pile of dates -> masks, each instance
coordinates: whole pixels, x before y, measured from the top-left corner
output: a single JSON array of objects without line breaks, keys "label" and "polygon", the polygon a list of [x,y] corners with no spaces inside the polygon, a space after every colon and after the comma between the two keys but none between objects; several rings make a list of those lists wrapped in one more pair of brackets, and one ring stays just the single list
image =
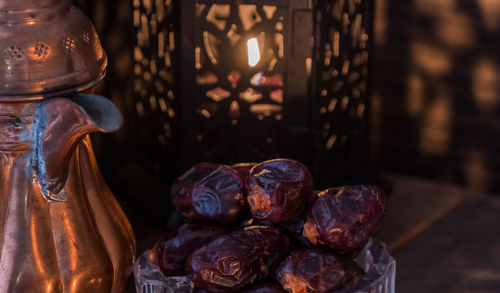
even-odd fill
[{"label": "pile of dates", "polygon": [[334,292],[356,284],[364,273],[352,259],[360,252],[379,224],[385,211],[385,196],[379,188],[365,185],[337,187],[315,192],[312,177],[308,169],[299,162],[287,159],[276,159],[260,163],[245,163],[229,166],[219,164],[201,163],[191,168],[173,183],[171,189],[171,199],[175,207],[185,218],[185,223],[176,230],[158,241],[151,253],[151,260],[159,266],[165,276],[187,276],[195,286],[194,292],[250,292],[271,293],[275,292],[310,293]]}]

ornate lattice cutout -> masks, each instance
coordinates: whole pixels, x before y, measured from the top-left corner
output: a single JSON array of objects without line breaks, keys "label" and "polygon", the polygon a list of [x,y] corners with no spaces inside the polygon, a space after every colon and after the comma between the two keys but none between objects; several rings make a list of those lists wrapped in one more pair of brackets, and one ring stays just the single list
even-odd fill
[{"label": "ornate lattice cutout", "polygon": [[169,0],[163,1],[135,0],[133,10],[133,20],[136,31],[136,45],[134,49],[134,89],[136,100],[135,106],[140,125],[140,134],[143,152],[159,154],[159,158],[153,159],[149,154],[145,154],[146,160],[157,172],[162,168],[167,169],[171,166],[162,166],[160,162],[167,160],[167,156],[174,153],[174,122],[177,112],[175,107],[176,95],[173,59],[175,55],[175,37],[174,24],[177,16],[173,13],[174,2]]},{"label": "ornate lattice cutout", "polygon": [[279,0],[238,2],[226,0],[160,1],[135,0],[133,17],[137,44],[134,50],[135,100],[142,142],[151,144],[150,161],[168,162],[177,158],[179,153],[190,152],[192,156],[182,155],[180,166],[186,167],[195,161],[232,162],[246,160],[258,161],[284,155],[324,167],[312,168],[317,172],[334,169],[358,154],[364,141],[367,102],[368,40],[369,19],[367,0],[284,1]]},{"label": "ornate lattice cutout", "polygon": [[321,130],[321,143],[325,149],[328,161],[336,164],[340,161],[346,161],[347,153],[353,154],[360,149],[365,142],[363,135],[365,130],[367,94],[368,55],[368,39],[369,17],[367,0],[337,0],[333,1],[322,1],[321,12],[322,23],[320,33],[320,39],[318,71],[318,83],[316,95],[319,102],[319,107],[318,111]]},{"label": "ornate lattice cutout", "polygon": [[[283,102],[282,92],[283,82],[282,77],[285,69],[284,55],[283,25],[285,18],[286,10],[271,5],[254,5],[244,4],[238,5],[197,3],[196,56],[197,82],[199,87],[200,107],[206,110],[217,108],[217,111],[225,111],[226,114],[231,113],[230,106],[249,109],[255,102],[261,109],[274,109],[255,113],[256,115],[273,116],[280,115]],[[248,60],[250,53],[247,44],[252,38],[257,45],[253,49],[258,51],[257,63],[253,67]],[[206,106],[209,103],[218,103],[226,98],[230,100],[221,107]],[[239,117],[232,116],[237,122]],[[277,98],[280,92],[282,97]],[[204,96],[209,99],[200,98]]]},{"label": "ornate lattice cutout", "polygon": [[[232,144],[231,149],[249,153],[248,157],[264,158],[276,129],[275,125],[281,120],[286,99],[286,92],[284,88],[284,78],[286,74],[284,31],[288,10],[286,6],[246,4],[219,4],[207,1],[198,1],[195,5],[196,17],[195,40],[195,53],[197,112],[199,116],[197,133],[198,141],[205,144],[204,149],[210,154],[224,152],[220,145],[211,144],[211,136],[218,136],[217,132],[224,128],[239,138],[232,142],[225,140],[226,144]],[[244,147],[238,146],[247,134],[252,128],[262,128],[261,133],[245,143]],[[225,156],[230,161],[237,158]]]}]

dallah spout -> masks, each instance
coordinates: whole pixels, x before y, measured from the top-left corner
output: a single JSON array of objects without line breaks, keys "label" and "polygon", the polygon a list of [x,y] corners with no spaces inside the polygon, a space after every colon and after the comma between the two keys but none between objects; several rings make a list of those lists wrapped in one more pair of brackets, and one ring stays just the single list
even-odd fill
[{"label": "dallah spout", "polygon": [[113,132],[120,128],[123,121],[122,115],[112,102],[101,96],[89,94],[80,94],[71,99],[58,98],[49,100],[39,104],[37,109],[35,126],[33,132],[34,149],[32,162],[35,178],[46,198],[53,201],[63,201],[67,198],[64,189],[69,167],[69,162],[77,145],[83,137],[92,132]]}]

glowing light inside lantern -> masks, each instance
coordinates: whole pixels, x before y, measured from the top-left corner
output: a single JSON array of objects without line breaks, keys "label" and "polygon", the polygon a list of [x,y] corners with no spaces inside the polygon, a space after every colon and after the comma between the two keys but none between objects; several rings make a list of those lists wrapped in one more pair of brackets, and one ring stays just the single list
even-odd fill
[{"label": "glowing light inside lantern", "polygon": [[257,40],[256,38],[252,38],[247,41],[248,55],[248,62],[250,67],[255,67],[259,62],[261,58],[259,45]]}]

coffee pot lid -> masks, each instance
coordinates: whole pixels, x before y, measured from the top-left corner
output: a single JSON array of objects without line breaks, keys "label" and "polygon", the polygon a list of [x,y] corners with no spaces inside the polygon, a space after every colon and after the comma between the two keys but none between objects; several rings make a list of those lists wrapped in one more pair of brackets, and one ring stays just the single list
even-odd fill
[{"label": "coffee pot lid", "polygon": [[0,101],[16,101],[37,100],[64,95],[85,90],[91,88],[103,78],[107,62],[107,58],[93,24],[80,10],[71,5],[71,0],[0,0]]}]

